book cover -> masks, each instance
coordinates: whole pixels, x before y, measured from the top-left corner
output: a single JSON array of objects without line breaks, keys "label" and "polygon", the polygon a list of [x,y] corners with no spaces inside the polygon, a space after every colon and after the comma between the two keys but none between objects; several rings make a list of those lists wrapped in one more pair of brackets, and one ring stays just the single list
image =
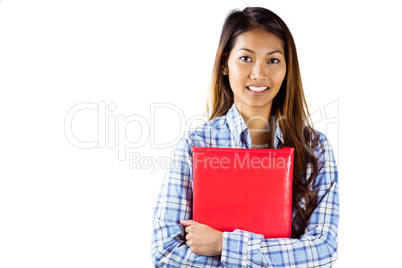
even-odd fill
[{"label": "book cover", "polygon": [[265,238],[291,238],[292,200],[293,156],[294,148],[270,149],[221,148],[207,147],[199,147],[193,146],[193,220],[205,224],[221,231],[233,232],[235,228],[264,235]]}]

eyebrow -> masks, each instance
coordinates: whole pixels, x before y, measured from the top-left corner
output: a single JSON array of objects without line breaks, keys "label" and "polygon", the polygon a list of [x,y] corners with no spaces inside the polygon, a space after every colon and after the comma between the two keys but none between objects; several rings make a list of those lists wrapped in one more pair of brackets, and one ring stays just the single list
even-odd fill
[{"label": "eyebrow", "polygon": [[[266,54],[267,55],[271,55],[275,53],[279,53],[283,55],[282,51],[278,50],[273,50],[275,51],[271,51]],[[242,50],[243,50],[247,51],[253,54],[255,54],[255,52],[249,49],[245,48],[240,48],[239,51]]]}]

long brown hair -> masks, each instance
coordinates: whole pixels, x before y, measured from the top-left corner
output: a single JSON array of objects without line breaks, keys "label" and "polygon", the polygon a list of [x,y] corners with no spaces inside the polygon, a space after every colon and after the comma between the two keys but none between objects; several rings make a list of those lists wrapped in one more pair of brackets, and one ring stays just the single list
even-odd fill
[{"label": "long brown hair", "polygon": [[292,238],[299,238],[305,231],[308,221],[318,202],[316,193],[313,188],[320,168],[314,152],[319,142],[318,137],[309,121],[310,117],[304,95],[295,44],[292,36],[288,28],[281,18],[271,11],[260,7],[248,7],[243,10],[232,10],[228,15],[224,23],[215,60],[210,86],[209,96],[209,103],[207,103],[206,112],[209,116],[209,121],[227,113],[234,101],[233,93],[230,87],[228,77],[223,74],[221,67],[226,66],[230,52],[234,46],[237,36],[253,29],[261,28],[273,34],[283,42],[287,71],[280,89],[273,101],[270,116],[276,118],[283,134],[284,146],[295,148],[293,179],[293,210],[294,216],[292,222]]}]

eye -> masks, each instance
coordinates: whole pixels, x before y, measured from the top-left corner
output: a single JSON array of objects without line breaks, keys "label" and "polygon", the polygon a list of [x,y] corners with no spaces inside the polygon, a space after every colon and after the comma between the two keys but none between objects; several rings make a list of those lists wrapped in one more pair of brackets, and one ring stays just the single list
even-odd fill
[{"label": "eye", "polygon": [[243,56],[239,58],[241,59],[240,60],[247,62],[251,62],[251,58],[247,56]]},{"label": "eye", "polygon": [[272,60],[271,58],[268,62],[268,63],[272,63],[275,64],[280,62],[278,59],[274,58]]}]

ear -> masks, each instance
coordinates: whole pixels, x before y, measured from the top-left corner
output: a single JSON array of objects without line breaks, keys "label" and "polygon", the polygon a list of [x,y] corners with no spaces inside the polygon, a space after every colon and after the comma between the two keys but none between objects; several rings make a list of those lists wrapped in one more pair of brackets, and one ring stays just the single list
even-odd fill
[{"label": "ear", "polygon": [[225,76],[228,75],[228,68],[225,66],[221,66],[221,70],[224,76],[225,74]]},{"label": "ear", "polygon": [[228,53],[224,53],[223,56],[223,63],[221,67],[221,71],[223,74],[223,75],[227,76],[228,74],[228,66],[227,68],[228,60]]}]

